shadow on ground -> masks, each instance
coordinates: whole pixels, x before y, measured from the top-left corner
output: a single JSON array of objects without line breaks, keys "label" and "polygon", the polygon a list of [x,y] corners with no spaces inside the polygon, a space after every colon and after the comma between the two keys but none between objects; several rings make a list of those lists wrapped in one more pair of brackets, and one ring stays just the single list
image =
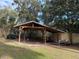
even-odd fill
[{"label": "shadow on ground", "polygon": [[40,53],[39,53],[27,48],[16,47],[7,45],[1,42],[0,43],[0,59],[39,59],[40,57],[44,57],[44,55]]},{"label": "shadow on ground", "polygon": [[67,51],[74,52],[75,53],[79,53],[79,44],[68,45],[64,45],[54,44],[48,43],[48,45],[55,48],[60,49]]}]

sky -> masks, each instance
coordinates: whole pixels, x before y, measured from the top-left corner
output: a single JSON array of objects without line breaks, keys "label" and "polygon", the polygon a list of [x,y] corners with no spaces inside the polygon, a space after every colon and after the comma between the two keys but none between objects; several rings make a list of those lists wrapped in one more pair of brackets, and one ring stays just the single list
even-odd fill
[{"label": "sky", "polygon": [[15,6],[16,5],[12,6],[13,0],[0,0],[0,9],[4,8],[5,7],[9,7],[14,8]]},{"label": "sky", "polygon": [[45,3],[45,0],[38,0],[38,2],[42,5],[46,4]]}]

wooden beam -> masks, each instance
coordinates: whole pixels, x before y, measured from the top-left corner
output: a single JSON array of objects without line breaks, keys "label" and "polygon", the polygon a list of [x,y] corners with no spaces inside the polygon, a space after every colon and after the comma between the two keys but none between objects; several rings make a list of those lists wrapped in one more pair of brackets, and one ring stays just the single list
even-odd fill
[{"label": "wooden beam", "polygon": [[34,27],[33,25],[31,26],[21,26],[23,30],[24,28],[28,29],[33,29],[31,28],[38,29],[43,29],[43,27]]}]

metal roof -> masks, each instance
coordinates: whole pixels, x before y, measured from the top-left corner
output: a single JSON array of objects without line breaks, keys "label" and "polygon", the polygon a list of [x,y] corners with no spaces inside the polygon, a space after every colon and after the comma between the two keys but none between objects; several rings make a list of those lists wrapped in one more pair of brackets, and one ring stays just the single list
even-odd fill
[{"label": "metal roof", "polygon": [[19,24],[14,26],[15,28],[19,28],[21,26],[30,26],[28,25],[33,24],[39,27],[45,27],[47,31],[54,32],[65,32],[59,29],[53,28],[52,26],[52,28],[46,25],[39,24],[39,23],[34,21],[30,21],[25,23]]}]

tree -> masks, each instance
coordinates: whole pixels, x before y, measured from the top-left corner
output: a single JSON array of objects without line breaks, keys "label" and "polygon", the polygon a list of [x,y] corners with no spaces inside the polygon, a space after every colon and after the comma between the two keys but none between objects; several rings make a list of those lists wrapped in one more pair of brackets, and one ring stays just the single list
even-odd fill
[{"label": "tree", "polygon": [[14,0],[14,2],[18,5],[17,10],[19,14],[18,13],[19,20],[18,18],[18,22],[22,23],[23,22],[34,20],[36,20],[37,14],[41,7],[40,8],[39,4],[37,0]]},{"label": "tree", "polygon": [[0,16],[0,27],[1,31],[3,34],[1,35],[6,36],[8,34],[10,29],[14,26],[17,15],[17,13],[13,10],[12,10],[9,8],[4,8],[6,9],[1,9],[0,12],[1,13]]},{"label": "tree", "polygon": [[[54,26],[65,31],[69,33],[70,40],[71,44],[73,43],[72,40],[72,34],[74,31],[75,33],[78,28],[79,24],[78,18],[79,20],[79,0],[52,0],[46,4],[47,8],[46,6],[47,10],[46,8],[45,11],[48,15],[48,18],[52,20],[48,23],[53,26],[56,25]],[[76,25],[77,28],[75,28]]]},{"label": "tree", "polygon": [[[78,22],[79,16],[79,0],[46,0],[46,3],[44,5],[40,5],[37,0],[14,0],[17,5],[18,3],[18,8],[17,9],[19,10],[17,10],[19,13],[18,17],[19,15],[19,17],[22,21],[21,22],[25,19],[26,21],[33,20],[31,19],[35,20],[37,15],[38,11],[41,11],[39,10],[43,11],[44,16],[43,14],[44,22],[44,23],[48,25],[49,24],[51,24],[52,26],[56,25],[54,26],[65,31],[69,33],[70,35],[69,34],[70,38],[71,45],[72,43],[72,37],[71,39],[72,34],[75,30],[74,27],[75,29],[74,25],[75,26],[79,27],[75,24],[78,24],[79,20]],[[43,6],[45,7],[42,7]]]}]

